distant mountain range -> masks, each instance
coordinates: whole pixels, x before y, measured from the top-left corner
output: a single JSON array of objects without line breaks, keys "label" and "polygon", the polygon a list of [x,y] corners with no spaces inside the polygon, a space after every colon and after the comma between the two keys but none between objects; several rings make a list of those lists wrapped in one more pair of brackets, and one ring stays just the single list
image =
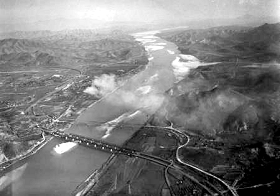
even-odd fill
[{"label": "distant mountain range", "polygon": [[[69,66],[86,65],[94,63],[122,61],[129,61],[143,50],[143,47],[139,45],[135,41],[131,36],[120,33],[122,32],[114,31],[108,34],[100,35],[96,34],[95,31],[87,30],[71,30],[67,31],[62,31],[57,34],[48,31],[40,32],[35,32],[24,34],[25,35],[36,35],[39,37],[32,39],[27,39],[9,38],[0,40],[0,60],[1,68],[10,68],[14,66],[32,67],[33,66]],[[141,57],[145,55],[143,51]],[[24,36],[19,33],[18,35]]]},{"label": "distant mountain range", "polygon": [[0,39],[14,38],[15,39],[34,39],[55,40],[63,40],[61,39],[69,40],[71,39],[84,40],[86,41],[94,39],[100,39],[101,36],[105,37],[109,35],[110,37],[113,36],[119,36],[123,34],[124,34],[125,30],[120,30],[108,29],[105,28],[101,29],[75,29],[71,30],[51,31],[47,30],[41,31],[17,31],[8,33],[4,33],[0,34]]},{"label": "distant mountain range", "polygon": [[84,19],[71,19],[61,18],[49,20],[33,22],[24,22],[20,20],[22,22],[7,24],[0,24],[0,33],[5,33],[28,31],[42,31],[45,33],[49,31],[58,31],[78,29],[91,29],[95,30],[100,29],[121,29],[124,31],[141,31],[142,28],[147,29],[151,29],[181,26],[188,26],[191,28],[195,28],[210,27],[226,25],[237,25],[256,26],[260,25],[264,23],[273,23],[280,22],[280,18],[265,16],[266,17],[255,16],[248,14],[235,18],[229,19],[209,19],[193,21],[185,20],[187,21],[175,21],[166,23],[166,21],[162,21],[161,23],[152,23],[138,22],[116,21],[102,21],[88,18]]},{"label": "distant mountain range", "polygon": [[171,32],[167,32],[160,34],[161,37],[176,44],[181,52],[185,54],[191,54],[205,61],[236,61],[237,58],[249,61],[255,61],[262,62],[275,60],[280,62],[280,23],[270,24],[266,23],[257,27],[231,26],[225,26],[202,29],[178,30]]},{"label": "distant mountain range", "polygon": [[61,31],[65,30],[84,29],[90,29],[94,30],[99,29],[118,29],[129,30],[132,28],[136,28],[141,26],[147,26],[147,24],[146,23],[134,22],[115,22],[101,21],[93,19],[70,19],[60,18],[58,19],[41,21],[33,22],[24,22],[8,24],[0,24],[0,33],[7,33],[21,31],[45,31],[43,32],[52,31]]},{"label": "distant mountain range", "polygon": [[243,26],[247,26],[254,27],[259,26],[265,23],[275,23],[280,22],[280,18],[279,17],[269,16],[256,16],[248,14],[247,14],[234,18],[230,18],[224,19],[226,18],[209,19],[192,21],[187,21],[183,24],[184,26],[186,25],[190,27],[190,29],[199,28],[208,28],[222,26],[229,26],[234,25],[234,26],[238,25]]}]

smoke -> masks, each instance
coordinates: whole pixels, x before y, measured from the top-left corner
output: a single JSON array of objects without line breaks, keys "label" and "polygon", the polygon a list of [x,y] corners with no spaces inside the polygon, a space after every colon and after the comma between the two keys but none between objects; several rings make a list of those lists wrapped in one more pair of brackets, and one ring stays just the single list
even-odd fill
[{"label": "smoke", "polygon": [[[119,105],[123,106],[129,110],[134,109],[143,109],[149,113],[159,108],[158,107],[162,104],[165,97],[163,95],[159,94],[154,90],[153,91],[151,86],[140,86],[136,89],[126,88],[117,88],[124,85],[123,81],[118,81],[116,76],[112,74],[108,75],[104,74],[95,78],[92,82],[92,86],[85,89],[84,92],[95,96],[99,98],[103,97],[109,93],[113,92],[116,94],[113,96],[107,97],[108,101],[113,105]],[[133,87],[138,85],[137,84],[133,84]],[[130,85],[129,83],[125,85]],[[119,89],[116,91],[113,90]]]},{"label": "smoke", "polygon": [[102,139],[105,139],[111,135],[112,130],[116,128],[116,127],[122,123],[126,123],[129,124],[130,120],[137,116],[141,115],[141,111],[137,110],[138,111],[129,112],[125,113],[118,117],[97,127],[97,129],[99,132],[102,131],[106,133],[102,136]]},{"label": "smoke", "polygon": [[[223,125],[229,115],[239,107],[248,101],[247,97],[230,90],[222,89],[203,91],[201,86],[199,92],[193,88],[177,97],[168,102],[165,110],[168,114],[168,118],[175,124],[180,127],[184,127],[190,130],[194,130],[204,134],[213,136],[223,131]],[[197,87],[198,85],[193,84]]]},{"label": "smoke", "polygon": [[92,86],[89,87],[84,90],[84,92],[95,96],[99,98],[100,98],[107,94],[111,92],[118,87],[118,84],[116,80],[116,76],[112,74],[108,75],[106,74],[104,74],[98,77],[95,77],[93,81],[92,82]]},{"label": "smoke", "polygon": [[[143,120],[146,121],[149,116],[153,114],[159,109],[163,102],[165,98],[165,96],[157,92],[155,88],[149,85],[138,83],[132,79],[127,82],[120,80],[114,75],[107,75],[105,74],[95,78],[92,82],[92,86],[85,89],[84,92],[100,98],[106,96],[106,104],[111,106],[115,106],[120,109],[122,113],[120,116],[116,116],[115,119],[99,125],[95,129],[97,133],[102,134],[101,139],[109,140],[112,131],[116,129],[123,124],[128,124],[132,123],[140,124],[144,123]],[[152,80],[157,77],[157,73],[152,76]],[[107,96],[106,95],[110,94],[110,96]]]}]

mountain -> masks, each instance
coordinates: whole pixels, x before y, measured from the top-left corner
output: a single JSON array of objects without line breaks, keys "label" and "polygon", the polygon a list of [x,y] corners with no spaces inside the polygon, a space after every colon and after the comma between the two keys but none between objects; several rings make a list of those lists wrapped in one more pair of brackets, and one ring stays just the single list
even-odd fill
[{"label": "mountain", "polygon": [[265,24],[254,28],[250,27],[238,26],[225,26],[202,29],[191,29],[189,30],[168,32],[160,34],[161,37],[175,43],[179,48],[180,51],[185,54],[191,54],[205,61],[234,61],[238,58],[239,60],[257,62],[280,61],[280,23],[270,24]]},{"label": "mountain", "polygon": [[0,54],[18,53],[21,52],[34,52],[38,49],[36,48],[45,47],[43,43],[38,41],[29,40],[25,39],[17,39],[9,38],[11,39],[6,39],[0,40]]},{"label": "mountain", "polygon": [[280,41],[280,23],[272,24],[265,23],[265,24],[258,27],[252,29],[246,32],[243,37],[240,38],[244,40],[245,41],[247,41],[252,43],[259,42],[265,42],[271,44],[276,43]]},{"label": "mountain", "polygon": [[271,16],[255,16],[250,14],[247,14],[240,16],[234,19],[233,20],[235,24],[251,26],[257,26],[261,25],[265,23],[276,23],[280,22],[280,21],[279,17]]},{"label": "mountain", "polygon": [[30,67],[63,66],[73,67],[78,66],[88,66],[89,64],[105,62],[108,63],[123,61],[129,62],[139,55],[143,49],[131,36],[124,34],[120,31],[114,31],[107,34],[99,34],[92,30],[65,30],[58,32],[50,32],[46,31],[42,32],[32,32],[20,34],[20,33],[16,36],[29,36],[33,34],[44,37],[38,37],[34,39],[27,39],[9,38],[0,40],[0,62],[1,68],[6,69],[11,68],[16,66],[25,68]]},{"label": "mountain", "polygon": [[84,29],[98,30],[100,29],[115,30],[117,29],[125,31],[130,31],[140,29],[144,27],[145,28],[149,27],[148,23],[138,22],[113,21],[104,21],[93,19],[88,18],[82,19],[73,19],[60,18],[56,19],[42,21],[30,22],[25,22],[6,24],[0,24],[0,33],[4,34],[5,33],[17,32],[19,31],[24,32],[24,31],[28,33],[28,31],[45,31],[40,33],[48,33],[51,31],[61,31],[65,30]]},{"label": "mountain", "polygon": [[6,33],[1,33],[0,35],[0,39],[23,39],[34,40],[55,41],[61,40],[70,41],[90,41],[95,40],[104,39],[108,37],[116,37],[120,38],[122,35],[123,39],[127,39],[129,37],[125,36],[125,31],[121,30],[113,29],[76,29],[70,30],[66,29],[68,30],[54,31],[46,31],[48,30],[40,31],[18,31]]},{"label": "mountain", "polygon": [[1,24],[0,27],[2,33],[4,32],[25,31],[35,31],[48,30],[57,31],[67,29],[94,29],[99,28],[102,23],[101,21],[90,19],[73,19],[57,18],[59,19],[40,21],[34,22],[28,23],[30,22],[25,22],[9,24]]}]

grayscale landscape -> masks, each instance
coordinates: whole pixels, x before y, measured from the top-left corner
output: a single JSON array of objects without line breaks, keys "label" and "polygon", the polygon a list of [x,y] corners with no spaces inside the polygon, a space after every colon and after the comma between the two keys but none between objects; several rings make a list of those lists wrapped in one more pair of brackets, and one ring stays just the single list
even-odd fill
[{"label": "grayscale landscape", "polygon": [[119,196],[123,195],[144,196],[237,196],[258,195],[273,196],[280,195],[280,49],[280,3],[276,0],[197,0],[179,0],[175,1],[157,0],[91,0],[63,0],[59,1],[25,0],[0,0],[0,196],[17,196],[45,195],[56,196],[72,195],[79,196]]}]

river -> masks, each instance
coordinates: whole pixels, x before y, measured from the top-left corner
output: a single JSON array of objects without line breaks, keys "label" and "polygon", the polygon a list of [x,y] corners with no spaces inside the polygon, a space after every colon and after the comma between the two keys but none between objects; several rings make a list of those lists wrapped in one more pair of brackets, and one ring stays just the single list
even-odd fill
[{"label": "river", "polygon": [[[82,135],[96,139],[100,139],[110,143],[120,145],[130,138],[132,134],[136,132],[160,106],[164,99],[164,92],[173,86],[173,84],[186,75],[190,69],[202,65],[195,57],[187,55],[180,55],[176,45],[160,38],[154,35],[160,31],[151,31],[147,32],[134,34],[135,39],[143,44],[149,54],[149,63],[143,71],[137,74],[112,92],[106,95],[86,109],[76,120],[73,126],[65,131]],[[71,195],[77,186],[104,163],[109,158],[110,154],[69,143],[62,145],[60,144],[64,142],[54,138],[36,153],[29,157],[18,162],[0,173],[0,195],[26,196],[49,195],[56,196]],[[184,62],[179,60],[184,58]],[[66,151],[67,148],[72,150]],[[118,126],[122,124],[126,126]]]}]

